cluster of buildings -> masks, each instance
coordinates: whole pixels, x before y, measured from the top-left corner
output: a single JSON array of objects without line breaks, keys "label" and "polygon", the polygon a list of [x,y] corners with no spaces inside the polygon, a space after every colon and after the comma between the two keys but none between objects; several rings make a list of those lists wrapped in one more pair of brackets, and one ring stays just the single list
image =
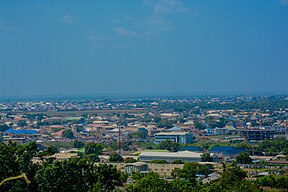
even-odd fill
[{"label": "cluster of buildings", "polygon": [[[10,132],[2,133],[5,140],[17,140],[25,142],[32,140],[43,142],[54,140],[68,140],[62,137],[62,133],[66,130],[73,130],[74,137],[82,141],[95,142],[109,142],[117,139],[119,134],[118,124],[121,120],[121,135],[124,140],[129,139],[128,135],[136,132],[141,129],[147,131],[147,137],[136,138],[132,138],[132,141],[151,141],[158,143],[167,139],[179,143],[191,143],[199,136],[204,136],[239,135],[244,140],[260,140],[271,139],[280,134],[285,135],[287,132],[287,118],[288,110],[285,104],[288,100],[285,96],[278,98],[283,104],[282,108],[278,108],[261,111],[253,108],[245,110],[235,109],[238,102],[240,107],[250,102],[259,99],[261,102],[263,98],[247,97],[242,96],[240,97],[235,96],[233,97],[218,97],[166,98],[126,99],[102,99],[70,100],[60,101],[56,100],[46,101],[28,101],[16,102],[8,101],[0,102],[0,125],[5,124],[9,126]],[[35,130],[24,134],[19,133],[15,130]],[[233,109],[221,109],[225,106],[229,107],[236,105]],[[216,106],[220,109],[209,109]],[[76,131],[73,127],[77,127]]]},{"label": "cluster of buildings", "polygon": [[[175,162],[196,162],[202,164],[208,164],[216,168],[223,162],[233,161],[241,152],[246,152],[245,148],[238,148],[231,146],[215,146],[208,148],[204,146],[200,147],[189,145],[192,143],[205,140],[214,140],[233,143],[250,142],[274,139],[277,135],[288,136],[287,126],[288,108],[288,97],[280,97],[279,99],[283,105],[272,109],[262,110],[253,108],[247,109],[239,109],[251,101],[257,101],[256,97],[239,97],[172,98],[124,99],[79,100],[14,102],[8,101],[0,102],[0,141],[7,142],[27,143],[33,141],[44,146],[52,142],[66,143],[75,141],[104,143],[109,148],[100,157],[100,163],[109,163],[109,154],[118,150],[121,143],[123,158],[133,158],[138,162],[132,163],[110,163],[129,175],[135,172],[146,173],[150,171],[158,173],[161,177],[170,178],[172,170],[176,168],[183,168],[183,164],[175,164]],[[288,168],[285,155],[279,154],[275,156],[251,156],[253,164],[240,166],[247,168],[274,168],[280,164]],[[182,146],[177,152],[143,149],[141,143],[154,145],[169,140]],[[71,158],[78,158],[78,154],[61,149],[60,153],[53,155],[56,160],[63,160]],[[221,176],[215,172],[205,176],[200,176],[203,183],[209,182],[217,179]],[[208,153],[210,154],[209,162],[203,162],[203,156]],[[167,162],[162,164],[152,163],[159,160]],[[41,160],[34,158],[34,163]]]}]

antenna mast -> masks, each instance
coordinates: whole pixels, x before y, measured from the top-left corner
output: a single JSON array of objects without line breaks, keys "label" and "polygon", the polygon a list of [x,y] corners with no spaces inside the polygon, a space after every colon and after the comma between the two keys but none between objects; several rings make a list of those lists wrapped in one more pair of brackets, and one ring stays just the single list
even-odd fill
[{"label": "antenna mast", "polygon": [[121,123],[119,120],[118,125],[118,154],[121,155],[122,140],[121,127]]},{"label": "antenna mast", "polygon": [[260,110],[260,129],[264,128],[263,127],[263,121],[262,116],[262,112]]}]

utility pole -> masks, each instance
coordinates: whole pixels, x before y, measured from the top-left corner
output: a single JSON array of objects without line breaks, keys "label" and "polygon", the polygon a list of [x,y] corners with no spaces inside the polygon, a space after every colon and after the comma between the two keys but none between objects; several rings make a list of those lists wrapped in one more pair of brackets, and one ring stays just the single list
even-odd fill
[{"label": "utility pole", "polygon": [[260,129],[264,128],[263,127],[263,121],[262,116],[262,112],[260,110]]},{"label": "utility pole", "polygon": [[121,123],[119,120],[118,125],[118,154],[121,155],[122,141],[121,127]]}]

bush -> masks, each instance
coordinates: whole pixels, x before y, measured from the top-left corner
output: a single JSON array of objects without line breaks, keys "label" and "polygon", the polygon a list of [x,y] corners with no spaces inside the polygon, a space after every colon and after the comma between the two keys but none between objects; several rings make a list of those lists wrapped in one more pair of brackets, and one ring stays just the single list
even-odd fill
[{"label": "bush", "polygon": [[165,160],[152,160],[151,163],[160,164],[166,164],[169,163]]}]

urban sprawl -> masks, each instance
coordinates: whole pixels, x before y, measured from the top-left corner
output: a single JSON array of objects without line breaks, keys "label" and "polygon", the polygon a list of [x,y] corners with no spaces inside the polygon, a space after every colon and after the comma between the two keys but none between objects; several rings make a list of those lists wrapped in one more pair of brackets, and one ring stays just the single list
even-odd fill
[{"label": "urban sprawl", "polygon": [[[204,166],[196,168],[193,177],[198,182],[198,186],[221,181],[225,167],[240,167],[245,173],[245,180],[254,182],[256,189],[267,190],[273,189],[278,190],[288,189],[288,180],[286,176],[288,172],[288,131],[287,127],[288,111],[288,95],[272,95],[270,96],[210,96],[188,97],[128,98],[82,99],[19,101],[3,100],[0,104],[0,138],[2,148],[11,145],[24,146],[33,143],[37,146],[37,154],[30,158],[33,164],[41,164],[48,159],[59,162],[68,161],[72,159],[79,159],[85,156],[89,157],[98,165],[106,164],[115,166],[126,178],[124,184],[118,190],[136,191],[140,180],[147,175],[156,173],[159,180],[170,183],[178,179],[185,180],[184,170],[189,170],[189,165]],[[284,184],[275,184],[284,178]],[[274,186],[268,179],[274,179]],[[13,176],[8,174],[3,179]],[[144,175],[138,178],[134,175]],[[0,156],[5,151],[1,150]],[[10,189],[7,183],[6,189]],[[152,188],[151,191],[158,191]]]}]

